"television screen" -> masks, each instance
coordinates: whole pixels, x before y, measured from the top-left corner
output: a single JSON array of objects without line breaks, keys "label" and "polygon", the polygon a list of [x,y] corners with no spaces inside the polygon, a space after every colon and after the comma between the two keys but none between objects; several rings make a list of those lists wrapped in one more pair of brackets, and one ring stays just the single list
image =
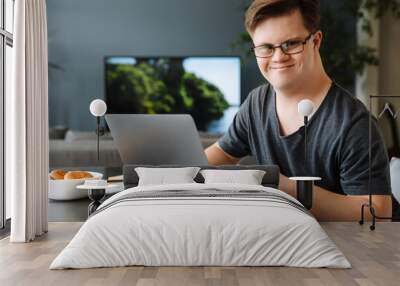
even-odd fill
[{"label": "television screen", "polygon": [[240,69],[241,65],[239,57],[147,57],[114,56],[105,58],[106,98],[107,112],[113,114],[127,114],[136,113],[147,114],[184,113],[192,115],[198,130],[213,133],[224,133],[228,128],[240,105]]}]

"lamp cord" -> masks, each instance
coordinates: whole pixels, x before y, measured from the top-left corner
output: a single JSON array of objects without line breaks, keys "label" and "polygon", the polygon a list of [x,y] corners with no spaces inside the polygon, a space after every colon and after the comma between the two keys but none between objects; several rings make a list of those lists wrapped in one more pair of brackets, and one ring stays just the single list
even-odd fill
[{"label": "lamp cord", "polygon": [[100,129],[100,117],[98,116],[96,116],[97,128],[97,133],[96,131],[97,135],[97,159],[99,162],[99,145]]},{"label": "lamp cord", "polygon": [[307,174],[308,169],[307,158],[308,160],[307,147],[307,135],[308,117],[306,116],[304,116],[304,163],[305,175],[309,175],[311,174]]}]

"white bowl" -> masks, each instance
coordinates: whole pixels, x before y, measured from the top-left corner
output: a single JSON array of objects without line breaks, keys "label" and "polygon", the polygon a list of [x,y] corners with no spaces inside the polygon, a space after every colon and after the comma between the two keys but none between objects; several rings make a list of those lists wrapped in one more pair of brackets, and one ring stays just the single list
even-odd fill
[{"label": "white bowl", "polygon": [[[81,190],[76,188],[76,186],[83,184],[85,180],[88,180],[88,178],[84,179],[73,179],[57,180],[53,180],[49,179],[48,194],[49,199],[56,200],[73,200],[88,197],[88,193],[87,190]],[[94,177],[90,179],[101,179],[103,176],[103,174],[96,172],[89,172]]]}]

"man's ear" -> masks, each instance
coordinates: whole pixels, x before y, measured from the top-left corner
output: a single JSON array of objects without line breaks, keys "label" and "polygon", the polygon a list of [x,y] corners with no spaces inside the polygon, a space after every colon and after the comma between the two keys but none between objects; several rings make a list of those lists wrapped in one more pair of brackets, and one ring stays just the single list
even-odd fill
[{"label": "man's ear", "polygon": [[316,32],[313,37],[313,44],[315,48],[319,50],[321,46],[323,38],[323,34],[320,30]]}]

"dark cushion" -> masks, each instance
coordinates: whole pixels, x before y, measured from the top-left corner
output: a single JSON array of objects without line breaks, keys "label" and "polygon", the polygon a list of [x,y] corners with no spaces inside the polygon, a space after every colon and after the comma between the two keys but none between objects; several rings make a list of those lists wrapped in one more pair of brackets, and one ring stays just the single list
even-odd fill
[{"label": "dark cushion", "polygon": [[[279,167],[276,165],[245,165],[247,166],[239,165],[232,165],[212,166],[209,165],[205,166],[199,166],[201,170],[210,169],[233,170],[250,170],[248,169],[257,170],[262,170],[267,171],[262,180],[262,185],[268,187],[278,188],[279,182]],[[159,168],[172,168],[189,167],[193,166],[173,165],[161,165],[157,166],[151,165],[124,165],[123,169],[124,185],[124,189],[135,187],[138,185],[139,179],[138,175],[135,170],[136,167]],[[204,178],[199,172],[194,180],[198,183],[204,183]]]},{"label": "dark cushion", "polygon": [[65,138],[66,133],[68,130],[68,128],[66,127],[59,126],[55,127],[50,127],[49,130],[49,140],[60,140]]}]

